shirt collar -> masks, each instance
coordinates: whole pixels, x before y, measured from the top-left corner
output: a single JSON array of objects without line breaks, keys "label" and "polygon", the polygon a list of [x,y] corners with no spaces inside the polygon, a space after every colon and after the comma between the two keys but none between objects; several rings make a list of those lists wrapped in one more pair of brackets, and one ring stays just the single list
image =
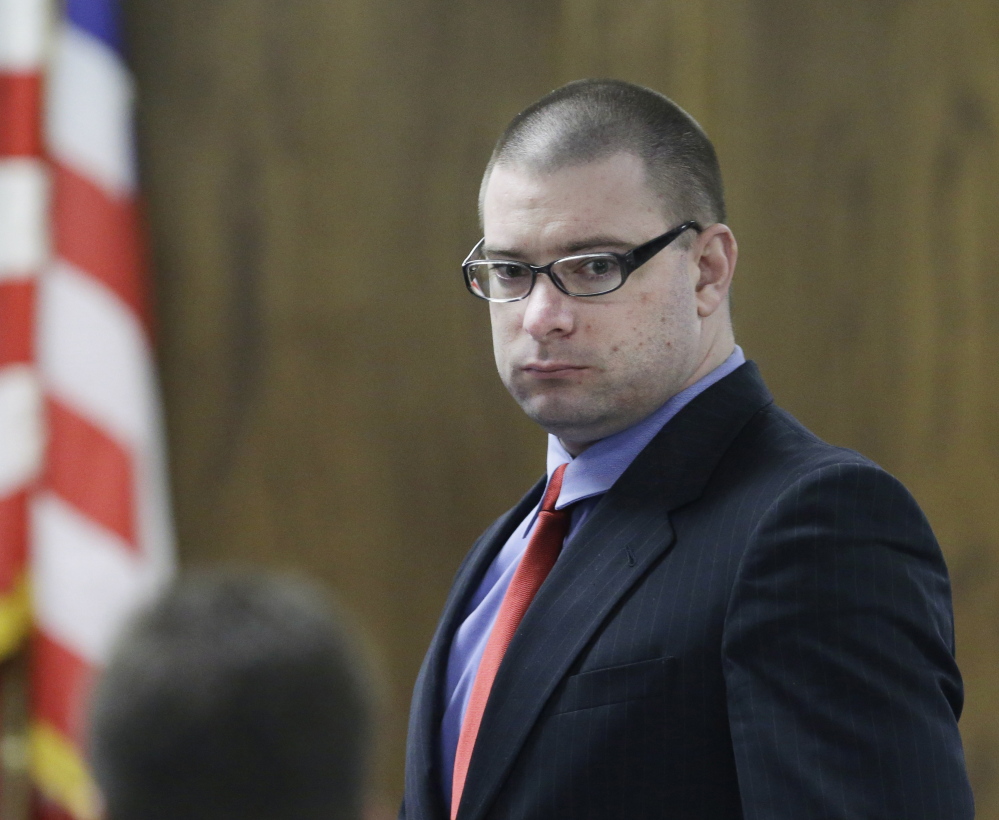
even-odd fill
[{"label": "shirt collar", "polygon": [[729,357],[719,366],[691,385],[672,397],[645,419],[626,429],[596,442],[573,459],[556,436],[548,434],[547,470],[549,477],[560,464],[568,463],[556,509],[608,491],[636,457],[665,425],[671,419],[685,406],[697,396],[746,362],[742,349],[737,344]]}]

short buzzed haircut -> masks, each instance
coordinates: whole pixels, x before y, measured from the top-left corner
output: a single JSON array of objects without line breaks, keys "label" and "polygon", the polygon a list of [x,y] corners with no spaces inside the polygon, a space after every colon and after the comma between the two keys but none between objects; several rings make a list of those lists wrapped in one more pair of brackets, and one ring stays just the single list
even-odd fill
[{"label": "short buzzed haircut", "polygon": [[369,692],[355,644],[320,589],[299,580],[262,574],[209,572],[182,579],[128,627],[95,690],[90,717],[90,752],[95,777],[106,802],[108,820],[355,820],[361,817],[370,728]]},{"label": "short buzzed haircut", "polygon": [[723,186],[716,152],[703,130],[693,118],[667,97],[647,88],[619,80],[586,80],[575,81],[551,92],[517,115],[500,137],[487,166],[480,195],[480,210],[489,176],[496,165],[519,165],[543,174],[592,162],[623,152],[637,156],[644,162],[649,186],[661,200],[667,217],[675,221],[694,219],[705,225],[726,221]]}]

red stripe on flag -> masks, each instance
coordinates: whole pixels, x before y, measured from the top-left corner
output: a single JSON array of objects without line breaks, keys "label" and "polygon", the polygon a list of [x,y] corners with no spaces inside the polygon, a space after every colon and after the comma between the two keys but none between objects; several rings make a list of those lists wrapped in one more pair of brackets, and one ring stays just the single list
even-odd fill
[{"label": "red stripe on flag", "polygon": [[31,280],[0,281],[0,366],[15,363],[29,363],[33,361],[35,283]]},{"label": "red stripe on flag", "polygon": [[0,156],[41,156],[42,150],[40,125],[41,119],[41,76],[36,73],[0,73]]},{"label": "red stripe on flag", "polygon": [[27,491],[22,491],[0,498],[0,594],[9,592],[22,573],[26,562],[27,527]]},{"label": "red stripe on flag", "polygon": [[135,312],[147,331],[150,327],[145,280],[147,267],[142,239],[143,233],[137,203],[129,198],[115,198],[86,178],[67,167],[55,163],[53,179],[53,240],[57,255],[99,280]]},{"label": "red stripe on flag", "polygon": [[84,660],[42,632],[37,630],[32,634],[30,652],[30,691],[32,720],[48,723],[74,742],[81,743],[84,738],[87,700],[94,675],[92,667]]},{"label": "red stripe on flag", "polygon": [[63,404],[49,397],[47,401],[48,445],[44,483],[62,498],[88,517],[117,534],[133,549],[137,548],[134,499],[135,486],[133,465],[129,452],[106,433]]}]

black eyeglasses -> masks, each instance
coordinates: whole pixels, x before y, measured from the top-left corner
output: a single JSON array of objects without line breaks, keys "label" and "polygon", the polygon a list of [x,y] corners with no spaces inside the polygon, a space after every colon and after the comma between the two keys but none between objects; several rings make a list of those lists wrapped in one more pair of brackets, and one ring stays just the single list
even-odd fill
[{"label": "black eyeglasses", "polygon": [[688,230],[701,232],[702,228],[697,221],[687,221],[624,254],[605,252],[578,255],[562,258],[543,266],[536,266],[521,262],[504,260],[473,259],[481,250],[485,238],[479,241],[462,264],[466,286],[473,295],[491,302],[511,302],[525,299],[532,291],[539,274],[545,274],[560,291],[570,296],[588,297],[609,293],[623,286],[629,275]]}]

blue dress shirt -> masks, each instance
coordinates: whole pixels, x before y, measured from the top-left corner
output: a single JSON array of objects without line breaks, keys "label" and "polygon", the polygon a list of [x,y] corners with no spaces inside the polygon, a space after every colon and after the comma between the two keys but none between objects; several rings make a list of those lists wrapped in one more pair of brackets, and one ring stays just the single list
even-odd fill
[{"label": "blue dress shirt", "polygon": [[[601,495],[609,490],[630,464],[671,418],[699,394],[744,363],[746,357],[737,345],[731,355],[717,368],[670,399],[652,414],[631,427],[596,442],[573,459],[556,436],[548,435],[547,468],[548,477],[561,464],[568,463],[556,509],[575,504],[563,551],[570,550],[573,536],[595,507]],[[513,532],[490,566],[466,608],[464,618],[456,632],[450,649],[445,680],[445,708],[441,730],[442,787],[446,807],[450,807],[454,759],[462,722],[482,655],[505,593],[533,532],[538,512],[537,507]]]}]

